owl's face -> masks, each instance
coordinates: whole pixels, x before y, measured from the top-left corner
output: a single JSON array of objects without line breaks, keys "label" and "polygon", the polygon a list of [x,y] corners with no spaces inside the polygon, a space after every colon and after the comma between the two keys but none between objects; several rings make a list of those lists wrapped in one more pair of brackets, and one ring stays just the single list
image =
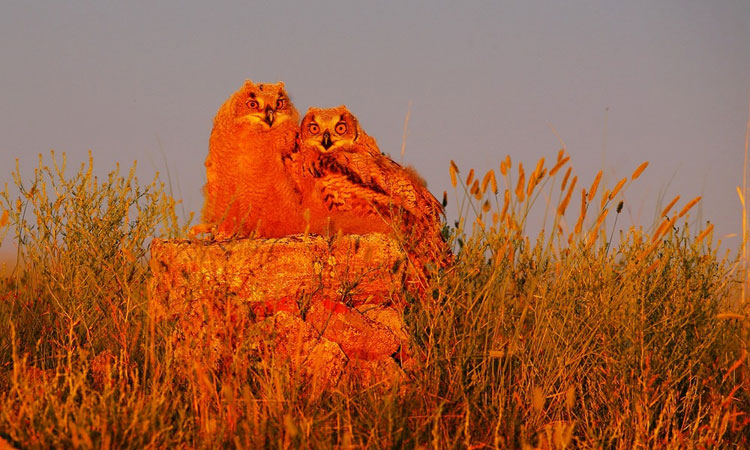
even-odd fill
[{"label": "owl's face", "polygon": [[301,124],[300,137],[303,145],[315,148],[322,153],[330,153],[356,142],[359,137],[360,131],[356,117],[343,105],[338,107],[325,109],[317,108],[310,108],[303,119]]},{"label": "owl's face", "polygon": [[280,82],[272,84],[264,83],[254,84],[251,80],[247,80],[241,89],[235,94],[234,103],[234,116],[237,121],[248,123],[262,131],[270,130],[288,122],[296,124],[299,120],[298,112],[290,100],[284,88],[284,83]]}]

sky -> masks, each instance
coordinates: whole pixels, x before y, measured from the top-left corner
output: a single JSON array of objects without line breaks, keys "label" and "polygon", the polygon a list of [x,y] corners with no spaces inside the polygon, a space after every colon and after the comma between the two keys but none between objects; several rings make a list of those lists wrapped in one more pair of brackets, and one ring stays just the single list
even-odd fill
[{"label": "sky", "polygon": [[[311,106],[324,107],[346,104],[383,151],[400,160],[406,113],[410,111],[404,161],[418,169],[437,198],[450,191],[449,162],[454,159],[462,173],[498,168],[505,155],[532,168],[539,158],[554,159],[563,141],[582,186],[588,186],[601,168],[609,188],[646,160],[651,166],[626,192],[626,213],[617,228],[654,223],[655,209],[680,194],[683,203],[700,194],[704,198],[694,220],[713,222],[726,245],[737,248],[741,239],[726,236],[741,231],[741,209],[735,187],[741,184],[750,87],[750,1],[632,1],[342,2],[65,1],[7,1],[3,2],[0,17],[0,183],[12,183],[11,172],[18,157],[23,175],[28,180],[40,154],[66,152],[71,168],[87,160],[91,149],[97,173],[108,174],[118,161],[126,168],[137,159],[139,176],[144,182],[169,171],[174,195],[183,200],[184,211],[201,211],[208,139],[216,109],[248,78],[260,83],[283,80],[301,115]],[[448,207],[448,220],[455,219],[455,207]]]}]

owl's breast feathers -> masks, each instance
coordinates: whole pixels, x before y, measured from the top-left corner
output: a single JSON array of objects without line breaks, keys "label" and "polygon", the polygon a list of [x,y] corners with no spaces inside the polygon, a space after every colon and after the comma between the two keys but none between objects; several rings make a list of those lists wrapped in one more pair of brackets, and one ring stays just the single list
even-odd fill
[{"label": "owl's breast feathers", "polygon": [[219,234],[247,236],[256,230],[261,237],[276,237],[304,232],[304,225],[300,210],[302,200],[300,190],[288,172],[284,160],[294,147],[297,132],[296,123],[290,122],[281,124],[270,132],[257,132],[250,127],[217,119],[209,141],[209,152],[206,162],[207,171],[206,200],[203,222],[219,224]]}]

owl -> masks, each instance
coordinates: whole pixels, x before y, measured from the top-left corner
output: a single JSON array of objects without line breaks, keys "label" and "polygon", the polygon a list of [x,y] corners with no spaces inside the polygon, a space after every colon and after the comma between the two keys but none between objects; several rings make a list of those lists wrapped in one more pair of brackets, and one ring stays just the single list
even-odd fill
[{"label": "owl", "polygon": [[296,177],[303,195],[303,208],[309,211],[310,232],[358,234],[380,232],[397,236],[406,246],[406,251],[421,260],[430,259],[440,262],[446,251],[442,235],[442,205],[427,189],[421,177],[411,168],[406,169],[381,153],[374,139],[365,133],[354,115],[344,105],[330,109],[310,108],[301,122],[298,154],[294,156],[299,163]]},{"label": "owl", "polygon": [[206,160],[207,182],[204,188],[205,202],[202,214],[202,224],[192,229],[193,234],[209,231],[219,238],[235,236],[244,237],[253,234],[260,237],[277,237],[303,232],[305,224],[301,212],[301,193],[287,166],[292,152],[296,150],[296,141],[299,130],[299,115],[285,90],[282,81],[274,84],[262,83],[256,84],[248,79],[219,109],[215,118],[209,141],[209,152]]}]

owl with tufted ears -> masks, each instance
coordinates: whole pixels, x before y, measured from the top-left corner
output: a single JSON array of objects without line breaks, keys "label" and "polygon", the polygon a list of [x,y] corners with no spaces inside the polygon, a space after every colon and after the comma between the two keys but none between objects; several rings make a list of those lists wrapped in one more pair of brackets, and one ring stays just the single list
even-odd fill
[{"label": "owl with tufted ears", "polygon": [[420,256],[438,259],[445,253],[445,244],[441,235],[443,207],[426,187],[420,176],[412,169],[406,169],[381,153],[374,139],[365,133],[356,117],[344,105],[329,109],[310,108],[303,119],[300,128],[299,154],[294,156],[300,163],[301,168],[297,171],[298,183],[303,193],[303,208],[309,210],[310,231],[318,233],[334,233],[357,234],[380,232],[398,236],[408,245],[407,250]]},{"label": "owl with tufted ears", "polygon": [[192,234],[211,231],[215,237],[224,238],[233,236],[244,237],[253,234],[262,237],[276,237],[303,232],[305,227],[301,212],[301,194],[286,165],[292,152],[296,150],[296,140],[299,129],[299,115],[285,90],[282,82],[272,84],[264,83],[256,84],[248,80],[218,109],[209,141],[209,151],[205,164],[207,172],[207,182],[204,188],[205,202],[202,214],[202,224],[193,228]]}]

